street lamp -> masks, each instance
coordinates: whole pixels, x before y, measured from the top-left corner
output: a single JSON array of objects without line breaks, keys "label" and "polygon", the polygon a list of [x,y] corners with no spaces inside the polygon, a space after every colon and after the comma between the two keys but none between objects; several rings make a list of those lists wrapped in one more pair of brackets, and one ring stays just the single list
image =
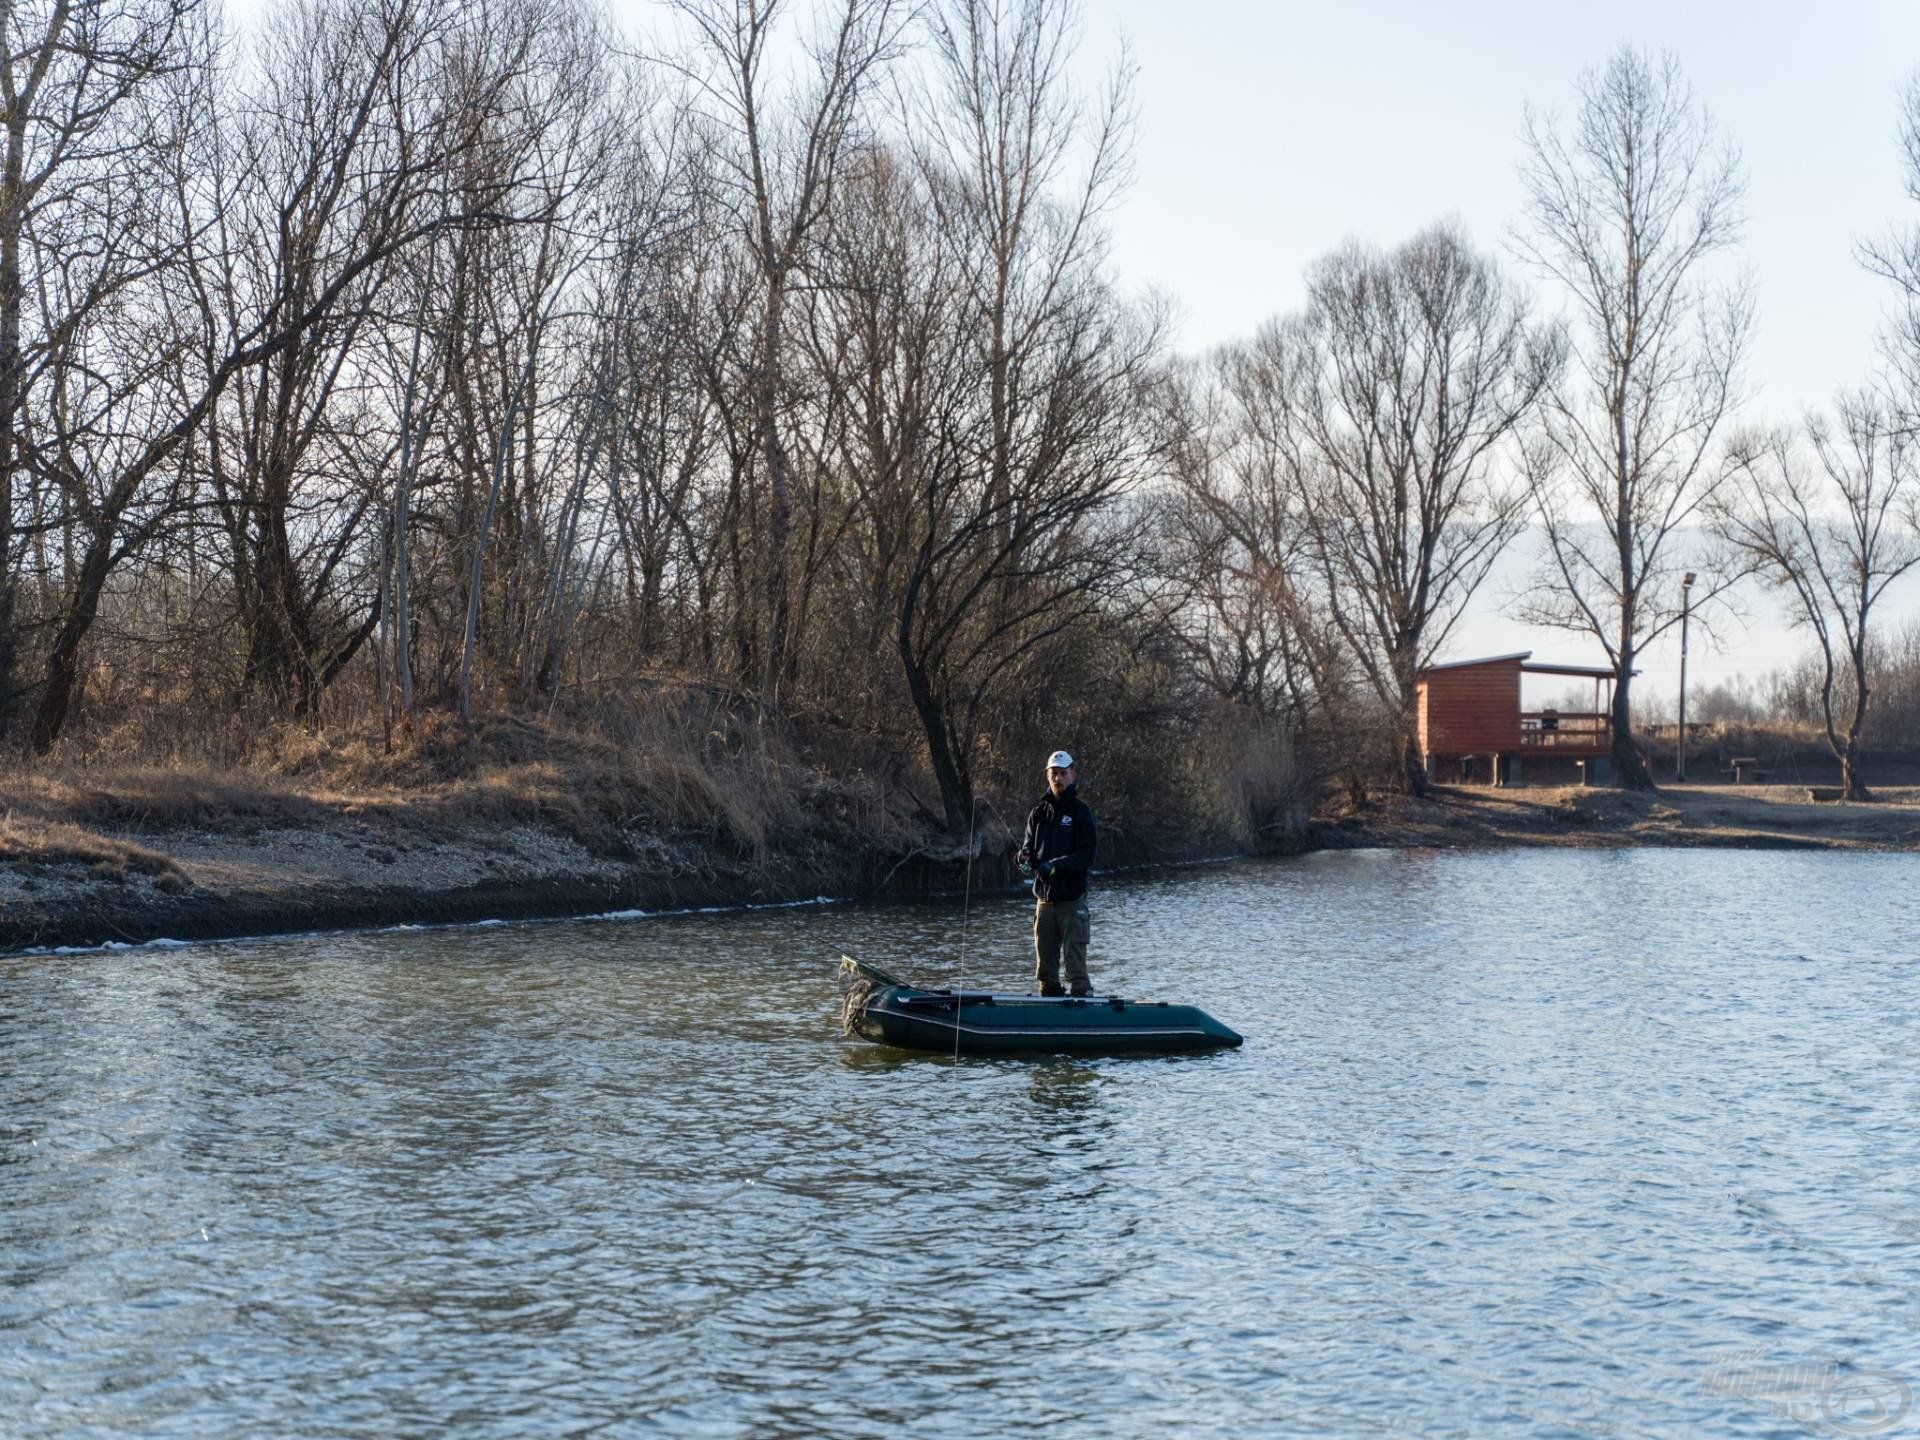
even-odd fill
[{"label": "street lamp", "polygon": [[1678,739],[1676,773],[1676,782],[1684,782],[1686,777],[1686,751],[1687,733],[1686,710],[1686,680],[1688,649],[1688,621],[1690,610],[1690,590],[1696,579],[1695,572],[1686,572],[1682,580],[1682,615]]}]

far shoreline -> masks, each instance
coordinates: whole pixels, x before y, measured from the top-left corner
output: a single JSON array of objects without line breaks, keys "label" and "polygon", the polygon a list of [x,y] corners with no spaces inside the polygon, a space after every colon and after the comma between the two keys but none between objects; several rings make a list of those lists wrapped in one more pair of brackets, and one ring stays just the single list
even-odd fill
[{"label": "far shoreline", "polygon": [[[921,897],[960,892],[961,861],[824,851],[744,859],[691,836],[648,836],[621,853],[591,850],[560,830],[529,824],[412,831],[402,820],[342,814],[271,827],[252,822],[124,833],[116,839],[145,857],[159,856],[171,878],[74,859],[20,861],[0,872],[0,953],[37,955],[107,946],[267,938],[428,925],[590,919],[628,910],[652,914]],[[1864,805],[1812,800],[1808,786],[1667,785],[1651,795],[1581,787],[1439,787],[1427,798],[1388,796],[1351,812],[1318,816],[1283,854],[1345,850],[1698,847],[1920,852],[1920,787],[1889,788]],[[1142,866],[1224,863],[1240,858],[1201,842],[1136,855]],[[975,893],[1009,893],[1015,885],[1003,855],[975,862]]]}]

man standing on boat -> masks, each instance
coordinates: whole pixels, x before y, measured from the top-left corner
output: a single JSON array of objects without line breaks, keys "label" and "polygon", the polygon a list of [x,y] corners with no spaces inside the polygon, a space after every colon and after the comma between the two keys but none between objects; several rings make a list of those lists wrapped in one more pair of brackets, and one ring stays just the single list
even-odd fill
[{"label": "man standing on boat", "polygon": [[1036,905],[1033,931],[1039,993],[1044,996],[1062,996],[1060,967],[1064,952],[1066,979],[1072,995],[1083,996],[1092,993],[1086,958],[1091,929],[1086,890],[1097,842],[1094,814],[1077,796],[1075,763],[1072,755],[1062,749],[1051,754],[1046,763],[1048,792],[1028,816],[1023,845],[1015,857],[1023,869],[1031,868]]}]

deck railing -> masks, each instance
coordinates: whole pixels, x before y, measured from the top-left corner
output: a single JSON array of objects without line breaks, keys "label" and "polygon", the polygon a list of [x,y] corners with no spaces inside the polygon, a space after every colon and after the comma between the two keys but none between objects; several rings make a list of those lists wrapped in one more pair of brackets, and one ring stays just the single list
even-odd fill
[{"label": "deck railing", "polygon": [[1524,750],[1606,751],[1611,745],[1611,716],[1604,712],[1571,712],[1547,710],[1521,713],[1521,743]]}]

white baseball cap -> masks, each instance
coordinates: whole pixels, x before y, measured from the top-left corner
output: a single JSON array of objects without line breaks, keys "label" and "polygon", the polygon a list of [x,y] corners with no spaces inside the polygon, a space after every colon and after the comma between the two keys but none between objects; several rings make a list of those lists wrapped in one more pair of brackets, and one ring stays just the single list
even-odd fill
[{"label": "white baseball cap", "polygon": [[1067,769],[1073,768],[1075,762],[1071,754],[1063,750],[1057,750],[1050,755],[1046,762],[1046,769],[1051,770],[1056,768]]}]

